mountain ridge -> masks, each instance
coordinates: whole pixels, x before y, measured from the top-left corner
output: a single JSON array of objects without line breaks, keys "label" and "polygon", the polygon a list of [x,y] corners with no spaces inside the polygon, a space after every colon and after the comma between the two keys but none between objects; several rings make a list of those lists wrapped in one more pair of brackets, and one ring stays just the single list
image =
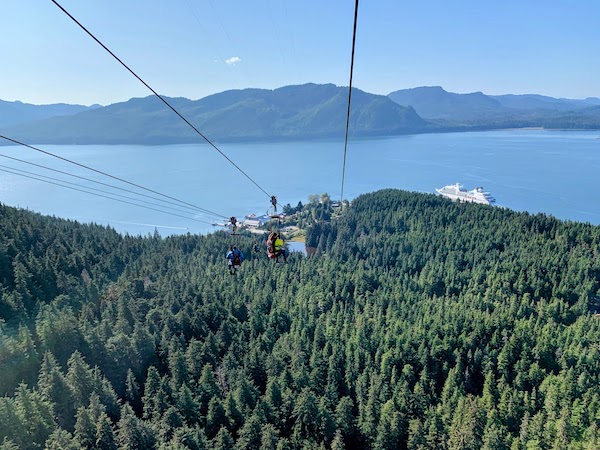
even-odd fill
[{"label": "mountain ridge", "polygon": [[448,92],[439,86],[427,86],[395,91],[387,96],[400,105],[412,106],[419,115],[425,119],[446,127],[459,126],[497,128],[522,127],[579,128],[600,128],[600,113],[592,108],[600,103],[600,99],[593,97],[578,99],[555,98],[536,94],[518,94],[488,95],[478,92],[463,94]]},{"label": "mountain ridge", "polygon": [[[293,139],[335,138],[343,137],[345,122],[347,89],[330,84],[323,85],[311,84],[284,87],[273,90],[257,89],[230,90],[197,100],[165,97],[181,114],[213,141],[239,141]],[[155,96],[148,96],[106,106],[102,108],[82,111],[70,116],[58,116],[10,127],[7,131],[13,138],[25,140],[29,143],[60,144],[167,144],[198,142],[198,136]],[[367,93],[358,89],[353,89],[353,106],[350,119],[351,133],[354,137],[411,133],[431,129],[431,124],[423,119],[411,108],[398,105],[385,96]]]},{"label": "mountain ridge", "polygon": [[[354,138],[375,137],[433,132],[448,132],[527,127],[538,127],[568,129],[600,129],[600,98],[572,99],[556,98],[535,94],[521,94],[487,95],[479,91],[465,94],[448,92],[440,86],[423,86],[395,91],[386,96],[373,94],[353,88],[349,135]],[[252,88],[229,90],[194,100],[183,97],[163,97],[211,141],[275,141],[343,138],[347,107],[347,88],[329,84],[308,83],[271,89]],[[20,102],[0,101],[0,126],[6,136],[32,144],[129,144],[152,145],[190,143],[199,143],[199,136],[174,114],[156,96],[148,96],[102,106],[89,106],[61,104],[47,105],[32,105]]]},{"label": "mountain ridge", "polygon": [[0,99],[0,127],[10,126],[18,124],[56,116],[69,115],[75,114],[79,112],[100,107],[100,105],[95,105],[87,106],[76,104],[58,103],[43,105],[37,105],[26,103],[19,101],[6,101]]}]

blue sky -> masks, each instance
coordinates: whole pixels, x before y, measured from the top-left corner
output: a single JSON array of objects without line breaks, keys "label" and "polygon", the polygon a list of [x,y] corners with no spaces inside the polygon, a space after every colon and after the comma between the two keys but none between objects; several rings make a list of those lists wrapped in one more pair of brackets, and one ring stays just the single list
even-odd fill
[{"label": "blue sky", "polygon": [[[360,6],[354,80],[355,86],[371,93],[386,94],[394,90],[427,85],[442,85],[447,91],[463,93],[481,91],[487,94],[532,93],[569,98],[600,97],[600,0],[506,0],[499,2],[480,0],[439,0],[433,1],[363,0]],[[161,94],[196,99],[225,90],[253,87],[270,89],[305,82],[348,84],[350,50],[354,1],[350,0],[167,0],[59,0],[61,4]],[[22,0],[0,2],[0,99],[40,104],[60,102],[103,105],[151,94],[83,32],[49,0]]]}]

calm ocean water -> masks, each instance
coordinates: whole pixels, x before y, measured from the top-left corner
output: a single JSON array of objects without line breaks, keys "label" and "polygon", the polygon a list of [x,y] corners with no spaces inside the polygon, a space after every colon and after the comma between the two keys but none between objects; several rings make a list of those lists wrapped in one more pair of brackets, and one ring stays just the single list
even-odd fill
[{"label": "calm ocean water", "polygon": [[[458,182],[470,189],[479,185],[490,191],[500,205],[516,210],[548,213],[558,218],[600,224],[600,131],[583,131],[510,130],[483,132],[431,134],[351,141],[348,148],[344,198],[351,199],[361,194],[384,188],[393,188],[433,193],[435,188]],[[269,198],[213,149],[205,145],[175,145],[171,146],[38,146],[43,149],[228,217],[233,215],[240,218],[249,213],[265,213],[269,206]],[[270,194],[276,194],[280,204],[306,202],[310,194],[329,193],[335,200],[340,196],[343,143],[317,142],[222,144],[220,149]],[[153,233],[156,228],[161,235],[214,231],[210,225],[102,198],[24,177],[0,171],[0,202],[42,213],[84,222],[107,223],[122,233],[137,234]],[[111,184],[118,182],[23,147],[0,147],[0,153]],[[0,170],[18,169],[76,183],[79,190],[85,185],[105,191],[112,190],[0,157]],[[209,222],[216,219],[199,214],[195,218]],[[132,186],[120,185],[135,190]]]}]

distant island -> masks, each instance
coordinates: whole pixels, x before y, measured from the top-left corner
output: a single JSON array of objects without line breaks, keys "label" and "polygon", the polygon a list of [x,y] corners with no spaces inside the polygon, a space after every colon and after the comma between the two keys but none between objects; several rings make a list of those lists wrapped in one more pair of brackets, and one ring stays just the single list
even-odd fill
[{"label": "distant island", "polygon": [[[600,129],[600,98],[589,98],[581,100],[559,99],[537,95],[511,95],[489,96],[479,92],[464,94],[451,93],[438,86],[394,91],[386,96],[372,94],[357,89],[353,89],[350,134],[352,138],[382,137],[406,134],[535,127],[569,129]],[[308,84],[271,89],[229,90],[197,100],[182,98],[168,98],[169,102],[209,138],[217,142],[238,141],[281,141],[343,138],[347,103],[347,89],[333,84]],[[125,144],[158,145],[200,142],[201,138],[153,95],[106,106],[57,105],[35,105],[0,100],[0,126],[4,135],[31,144]]]}]

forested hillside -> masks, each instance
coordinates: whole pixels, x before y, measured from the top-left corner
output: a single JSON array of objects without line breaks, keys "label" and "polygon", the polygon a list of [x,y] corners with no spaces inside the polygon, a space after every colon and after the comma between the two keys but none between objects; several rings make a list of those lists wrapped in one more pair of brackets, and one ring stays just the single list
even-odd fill
[{"label": "forested hillside", "polygon": [[503,95],[486,95],[480,92],[465,94],[459,94],[445,91],[440,85],[394,91],[387,96],[399,105],[412,106],[419,115],[425,119],[434,121],[440,126],[453,127],[462,127],[478,129],[493,128],[503,129],[517,127],[540,127],[552,129],[600,129],[600,99],[592,97],[580,100],[550,97],[532,94],[518,95],[511,94]]},{"label": "forested hillside", "polygon": [[600,290],[600,227],[472,204],[457,204],[429,195],[387,190],[358,197],[343,216],[308,231],[307,243],[320,249],[309,259],[295,253],[282,265],[250,251],[257,238],[239,235],[239,245],[249,258],[234,277],[226,270],[224,256],[232,238],[222,233],[207,236],[145,237],[121,236],[109,229],[45,217],[0,205],[0,314],[4,321],[0,342],[0,449],[351,449],[462,449],[513,450],[554,449],[600,449],[600,318],[592,312]]},{"label": "forested hillside", "polygon": [[36,105],[24,103],[19,101],[13,102],[5,101],[0,99],[0,126],[4,128],[12,125],[59,116],[67,116],[76,114],[80,112],[98,107],[99,105],[89,106],[65,104],[64,103],[45,105]]},{"label": "forested hillside", "polygon": [[[193,124],[212,140],[225,141],[296,140],[331,138],[343,138],[348,93],[347,89],[330,84],[321,85],[311,83],[303,85],[282,87],[274,90],[260,89],[229,90],[194,101],[184,98],[167,98],[168,102]],[[55,117],[22,124],[6,129],[5,133],[15,139],[21,139],[31,144],[142,144],[147,145],[185,143],[198,143],[198,135],[182,121],[156,96],[135,98],[101,108],[88,110],[68,117]],[[352,135],[358,137],[398,135],[429,131],[432,126],[416,114],[412,108],[401,106],[384,96],[372,94],[353,88],[352,109],[350,120]]]}]

